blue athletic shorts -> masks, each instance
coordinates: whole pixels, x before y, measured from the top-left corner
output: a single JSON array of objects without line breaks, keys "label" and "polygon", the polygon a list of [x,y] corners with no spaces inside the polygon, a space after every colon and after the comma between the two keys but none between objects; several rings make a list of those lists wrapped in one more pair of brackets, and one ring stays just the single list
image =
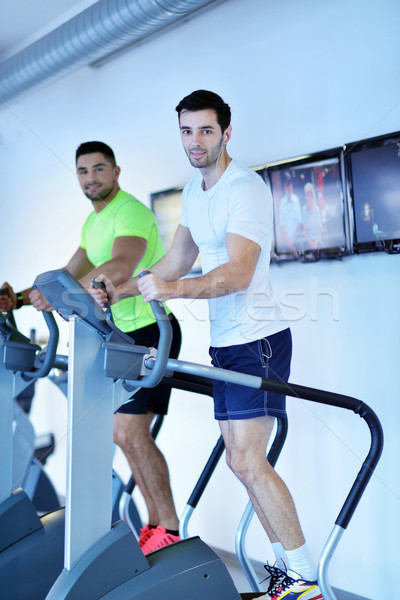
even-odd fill
[{"label": "blue athletic shorts", "polygon": [[[210,347],[209,351],[213,366],[266,378],[287,382],[289,377],[292,352],[292,341],[291,332],[289,328],[280,332],[250,343],[225,347]],[[222,381],[213,381],[214,415],[216,420],[235,420],[266,416],[280,417],[285,413],[286,405],[286,396]]]}]

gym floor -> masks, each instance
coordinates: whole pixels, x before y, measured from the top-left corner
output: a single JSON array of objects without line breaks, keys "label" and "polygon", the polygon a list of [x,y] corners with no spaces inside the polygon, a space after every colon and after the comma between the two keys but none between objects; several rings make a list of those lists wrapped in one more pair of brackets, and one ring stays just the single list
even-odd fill
[{"label": "gym floor", "polygon": [[[214,550],[225,564],[234,582],[235,586],[240,593],[251,593],[251,588],[235,555],[218,550],[214,548]],[[252,563],[259,581],[261,582],[266,577],[266,573],[261,563],[256,565]]]}]

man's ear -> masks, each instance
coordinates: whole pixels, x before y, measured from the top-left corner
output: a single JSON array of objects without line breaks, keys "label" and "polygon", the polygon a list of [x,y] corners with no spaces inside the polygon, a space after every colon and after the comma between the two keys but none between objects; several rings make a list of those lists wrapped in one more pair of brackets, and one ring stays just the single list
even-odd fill
[{"label": "man's ear", "polygon": [[230,124],[225,131],[224,134],[223,144],[225,144],[226,145],[229,141],[231,137],[232,127]]}]

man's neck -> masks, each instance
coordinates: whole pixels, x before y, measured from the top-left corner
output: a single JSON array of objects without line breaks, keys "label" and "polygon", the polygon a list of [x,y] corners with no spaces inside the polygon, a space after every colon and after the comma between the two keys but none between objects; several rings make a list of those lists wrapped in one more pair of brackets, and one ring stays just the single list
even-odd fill
[{"label": "man's neck", "polygon": [[94,210],[98,213],[102,211],[114,198],[120,189],[120,188],[121,187],[117,186],[113,188],[113,190],[104,199],[100,200],[92,200],[92,205]]},{"label": "man's neck", "polygon": [[216,184],[223,174],[232,160],[229,156],[225,150],[221,155],[216,163],[205,168],[200,169],[202,177],[202,189],[206,191],[212,188]]}]

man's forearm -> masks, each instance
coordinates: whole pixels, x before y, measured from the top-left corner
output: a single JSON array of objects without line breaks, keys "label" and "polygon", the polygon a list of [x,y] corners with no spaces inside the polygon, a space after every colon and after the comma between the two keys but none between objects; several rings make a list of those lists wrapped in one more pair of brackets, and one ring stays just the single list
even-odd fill
[{"label": "man's forearm", "polygon": [[252,278],[246,274],[236,271],[234,265],[229,262],[220,266],[206,274],[198,277],[184,279],[174,282],[176,286],[176,297],[185,298],[201,298],[205,299],[219,297],[240,291],[247,288]]},{"label": "man's forearm", "polygon": [[158,278],[155,271],[151,270],[155,277],[144,278],[140,285],[140,289],[146,301],[151,299],[164,300],[168,300],[178,298],[184,298],[205,299],[224,296],[247,288],[250,283],[252,274],[247,273],[243,274],[236,268],[237,264],[228,262],[204,275],[197,277],[182,279],[175,281],[166,281]]},{"label": "man's forearm", "polygon": [[[149,269],[151,272],[164,281],[175,284],[179,283],[176,280],[179,275],[178,271],[171,268],[171,264],[163,257]],[[115,286],[116,290],[116,298],[120,300],[134,296],[136,296],[140,294],[138,287],[138,277],[134,277],[122,282]]]},{"label": "man's forearm", "polygon": [[128,280],[131,274],[129,268],[119,259],[112,259],[104,263],[98,267],[93,269],[83,277],[80,279],[80,283],[88,290],[93,278],[101,274],[106,275],[116,287]]},{"label": "man's forearm", "polygon": [[[141,292],[146,301],[153,299],[166,300],[177,298],[213,298],[228,295],[248,288],[252,279],[260,253],[260,246],[256,243],[241,236],[233,234],[227,234],[226,240],[229,260],[225,263],[210,271],[203,276],[173,280],[168,277],[173,271],[174,261],[168,261],[172,268],[166,275],[165,269],[156,267],[163,267],[163,259],[151,270],[154,276],[143,279],[139,286]],[[169,252],[166,258],[171,257]]]},{"label": "man's forearm", "polygon": [[175,282],[188,274],[192,266],[192,263],[188,264],[180,264],[185,262],[177,259],[179,258],[169,252],[150,268],[151,272],[164,281]]},{"label": "man's forearm", "polygon": [[139,291],[137,285],[137,277],[131,278],[127,280],[116,286],[116,297],[119,300],[139,295]]},{"label": "man's forearm", "polygon": [[16,307],[19,308],[22,306],[31,304],[29,296],[32,291],[32,288],[27,288],[27,289],[17,292],[15,292],[17,300],[15,301],[17,302]]}]

